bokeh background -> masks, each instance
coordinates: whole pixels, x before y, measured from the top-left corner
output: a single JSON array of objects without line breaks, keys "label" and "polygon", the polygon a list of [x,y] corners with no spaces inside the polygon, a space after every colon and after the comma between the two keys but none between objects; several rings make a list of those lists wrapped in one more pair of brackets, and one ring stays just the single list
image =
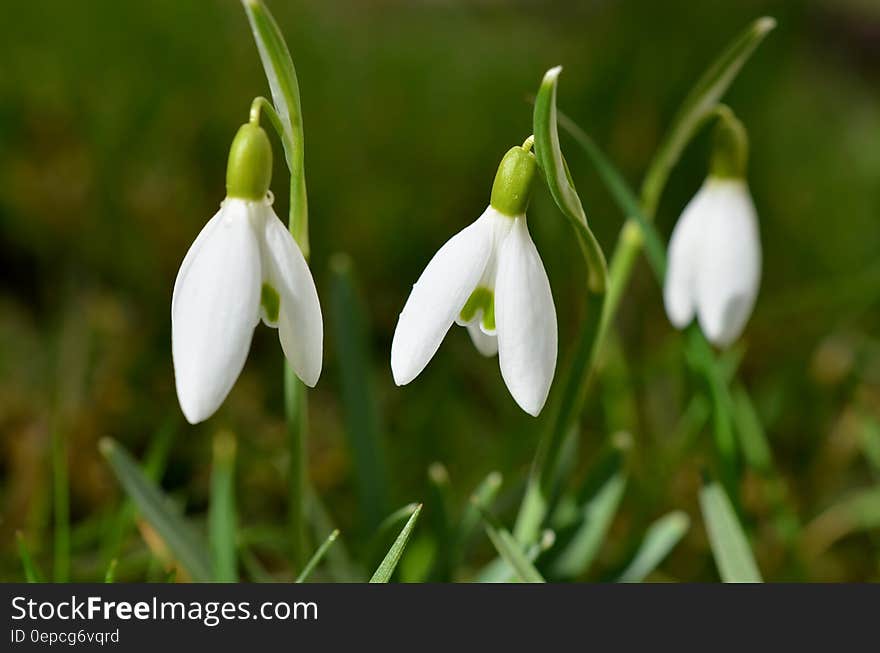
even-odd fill
[{"label": "bokeh background", "polygon": [[[314,272],[327,323],[324,375],[310,398],[309,468],[312,484],[355,555],[362,554],[377,516],[415,499],[436,515],[428,469],[439,461],[448,475],[451,506],[458,512],[477,483],[492,469],[506,478],[498,514],[509,523],[545,417],[535,421],[517,408],[501,382],[496,359],[479,359],[463,329],[453,329],[426,372],[405,389],[393,386],[388,361],[391,335],[409,289],[435,249],[483,211],[500,156],[530,133],[530,99],[547,67],[564,64],[558,104],[597,141],[635,187],[688,88],[723,46],[755,17],[772,14],[779,22],[725,97],[749,129],[752,144],[749,179],[760,217],[765,260],[760,301],[735,355],[771,448],[776,472],[770,480],[748,472],[742,478],[742,513],[764,576],[769,580],[880,581],[880,494],[865,494],[857,517],[837,507],[880,483],[880,227],[880,5],[870,0],[647,2],[313,0],[269,3],[290,44],[302,91]],[[205,516],[213,434],[227,428],[239,439],[238,500],[243,532],[253,536],[255,560],[280,578],[286,573],[278,534],[286,511],[281,352],[275,331],[258,327],[246,369],[216,417],[194,428],[184,422],[175,399],[170,352],[170,299],[177,268],[192,240],[223,199],[227,149],[254,96],[269,94],[244,12],[235,0],[3,3],[0,82],[0,580],[21,579],[14,534],[20,530],[47,576],[52,571],[52,434],[66,443],[72,527],[72,580],[102,578],[105,533],[121,501],[120,489],[97,449],[98,438],[112,435],[141,458],[159,433],[170,433],[162,485],[197,522]],[[682,356],[682,337],[669,326],[649,266],[639,263],[581,422],[575,474],[583,473],[615,432],[631,435],[630,485],[588,580],[612,578],[653,520],[673,508],[691,514],[693,527],[653,579],[717,580],[695,497],[711,448],[708,430],[683,413],[696,389]],[[366,383],[376,397],[379,443],[374,453],[387,474],[375,502],[363,501],[341,390],[336,327],[345,322],[332,278],[333,264],[350,265],[368,345]],[[583,317],[581,260],[564,221],[543,189],[534,200],[529,223],[551,280],[560,322],[561,370]],[[585,157],[563,137],[572,172],[599,240],[610,255],[623,218]],[[666,239],[679,212],[705,176],[709,138],[700,136],[673,174],[659,210],[658,229]],[[135,530],[121,548],[121,579],[160,578]],[[276,146],[276,208],[285,215],[287,177]],[[413,546],[429,558],[435,546],[430,518],[423,521]],[[425,564],[403,561],[403,579],[423,579]],[[471,567],[492,557],[485,540],[470,553]]]}]

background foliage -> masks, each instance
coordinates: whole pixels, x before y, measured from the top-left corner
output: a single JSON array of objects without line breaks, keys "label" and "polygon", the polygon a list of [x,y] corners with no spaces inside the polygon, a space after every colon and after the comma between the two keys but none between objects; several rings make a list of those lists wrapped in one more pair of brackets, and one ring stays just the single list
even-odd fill
[{"label": "background foliage", "polygon": [[[325,372],[311,400],[310,478],[350,548],[369,557],[368,535],[382,515],[411,500],[427,502],[401,569],[404,580],[439,576],[444,500],[455,518],[480,480],[496,469],[506,478],[497,511],[509,521],[537,441],[536,422],[516,408],[500,380],[496,360],[478,359],[463,329],[454,329],[425,373],[405,389],[394,388],[388,363],[391,334],[411,285],[437,246],[483,211],[500,155],[531,131],[530,97],[547,67],[565,65],[559,107],[586,129],[635,184],[686,91],[724,44],[759,14],[774,15],[780,23],[725,97],[748,127],[752,143],[749,179],[760,217],[765,260],[760,300],[739,349],[741,378],[752,395],[779,474],[743,476],[740,508],[765,580],[880,580],[880,497],[876,489],[853,510],[840,508],[850,497],[880,484],[880,262],[880,10],[870,1],[635,2],[363,2],[346,0],[271,3],[295,59],[302,93],[314,272],[327,324]],[[103,577],[109,524],[115,520],[122,495],[96,443],[111,435],[142,458],[159,432],[170,434],[163,486],[197,521],[206,519],[213,436],[223,427],[238,436],[237,501],[243,534],[261,567],[281,578],[287,573],[278,532],[285,515],[281,360],[275,332],[258,328],[246,370],[218,415],[199,427],[185,425],[176,402],[171,368],[169,307],[173,279],[187,247],[223,197],[226,150],[254,95],[268,93],[241,5],[227,0],[63,3],[40,0],[0,8],[7,32],[0,46],[0,533],[0,579],[23,578],[14,534],[21,530],[38,565],[52,569],[52,434],[67,444],[72,529],[72,579]],[[628,441],[628,488],[587,579],[612,579],[623,569],[651,522],[673,509],[683,510],[700,526],[699,487],[711,445],[690,397],[700,390],[686,371],[681,335],[671,330],[647,264],[640,262],[583,418],[574,465],[583,475],[612,437]],[[350,268],[368,339],[367,378],[375,395],[385,484],[369,503],[359,499],[354,420],[345,421],[340,332],[331,325],[347,321],[330,269]],[[534,200],[529,224],[548,271],[557,305],[563,361],[582,317],[581,262],[567,227],[544,190]],[[562,136],[572,171],[598,239],[610,253],[623,218],[584,157]],[[690,146],[661,203],[657,225],[664,237],[706,173],[706,135]],[[652,579],[716,580],[703,527],[693,527]],[[126,536],[117,578],[162,577],[139,536]],[[286,175],[276,148],[276,206],[284,215]],[[493,549],[483,538],[468,562],[488,561]],[[450,497],[438,499],[436,479],[446,475]]]}]

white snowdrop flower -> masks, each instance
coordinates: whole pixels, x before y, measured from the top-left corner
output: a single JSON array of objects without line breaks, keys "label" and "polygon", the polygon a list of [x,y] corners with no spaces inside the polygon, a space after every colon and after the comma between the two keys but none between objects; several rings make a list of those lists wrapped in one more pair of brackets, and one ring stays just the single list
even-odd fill
[{"label": "white snowdrop flower", "polygon": [[477,220],[447,241],[433,257],[416,283],[400,315],[392,343],[391,366],[395,382],[399,385],[410,383],[433,357],[453,322],[466,327],[478,351],[485,356],[498,355],[502,376],[512,396],[522,409],[535,417],[539,414],[546,400],[555,371],[557,355],[557,320],[549,282],[541,260],[528,231],[525,214],[537,168],[529,139],[525,145],[512,148],[504,157],[496,175],[489,206]]},{"label": "white snowdrop flower", "polygon": [[756,211],[744,178],[746,154],[745,131],[732,115],[724,117],[716,134],[716,144],[710,175],[684,210],[673,231],[669,247],[668,266],[664,286],[664,301],[667,314],[673,325],[681,330],[696,317],[705,337],[718,347],[728,346],[739,337],[752,312],[760,285],[761,269],[761,248]]},{"label": "white snowdrop flower", "polygon": [[240,128],[232,144],[227,173],[227,196],[216,215],[204,226],[184,258],[176,279],[172,301],[172,354],[178,399],[186,419],[194,424],[209,418],[225,399],[238,377],[246,360],[255,327],[261,321],[277,329],[284,354],[298,376],[307,386],[315,386],[322,368],[323,327],[321,310],[314,282],[305,258],[288,230],[275,213],[268,188],[271,177],[271,147],[264,131],[258,125],[246,124]]}]

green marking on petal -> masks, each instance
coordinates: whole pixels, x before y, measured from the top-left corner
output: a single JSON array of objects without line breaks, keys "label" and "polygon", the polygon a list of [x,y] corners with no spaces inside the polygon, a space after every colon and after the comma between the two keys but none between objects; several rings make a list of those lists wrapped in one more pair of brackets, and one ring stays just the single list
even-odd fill
[{"label": "green marking on petal", "polygon": [[484,328],[490,330],[495,330],[494,292],[488,288],[480,286],[476,288],[472,293],[459,314],[462,321],[469,322],[473,320],[479,311],[482,311],[482,323]]},{"label": "green marking on petal", "polygon": [[268,321],[273,322],[277,322],[280,309],[280,297],[278,292],[269,284],[264,282],[261,288],[261,305]]}]

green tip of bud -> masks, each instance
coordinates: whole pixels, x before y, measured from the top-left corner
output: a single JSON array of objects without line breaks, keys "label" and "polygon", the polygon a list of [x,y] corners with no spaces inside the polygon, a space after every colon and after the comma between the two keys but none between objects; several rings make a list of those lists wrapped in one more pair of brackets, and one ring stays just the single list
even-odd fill
[{"label": "green tip of bud", "polygon": [[513,217],[524,214],[528,206],[537,169],[536,157],[529,150],[531,143],[527,140],[525,145],[512,147],[504,156],[497,170],[491,194],[490,205],[502,214]]},{"label": "green tip of bud", "polygon": [[713,136],[713,147],[710,165],[710,175],[715,177],[722,178],[745,179],[748,157],[748,137],[745,127],[727,107],[722,107],[718,112],[718,119]]},{"label": "green tip of bud", "polygon": [[240,127],[231,145],[227,169],[227,196],[250,200],[261,200],[265,198],[271,181],[272,169],[272,152],[270,143],[265,131],[258,125],[249,122]]}]

